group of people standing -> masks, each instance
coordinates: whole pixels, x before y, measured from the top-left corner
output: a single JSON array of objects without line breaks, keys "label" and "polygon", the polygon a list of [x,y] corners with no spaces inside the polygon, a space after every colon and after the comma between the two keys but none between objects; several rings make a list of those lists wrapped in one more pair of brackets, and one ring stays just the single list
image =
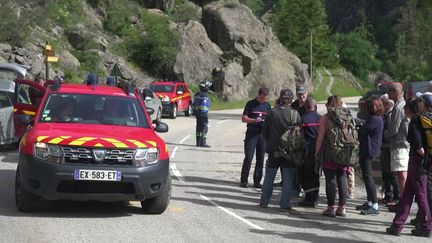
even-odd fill
[{"label": "group of people standing", "polygon": [[[293,93],[290,89],[282,89],[274,107],[266,101],[270,91],[264,87],[259,89],[257,97],[246,104],[241,121],[248,124],[244,144],[245,157],[242,168],[240,182],[240,187],[248,187],[248,177],[254,155],[256,155],[256,163],[253,178],[253,188],[263,188],[259,206],[263,208],[267,208],[272,195],[275,177],[280,167],[282,175],[282,186],[280,206],[282,211],[292,210],[292,206],[290,198],[294,180],[298,182],[305,192],[305,197],[298,205],[305,207],[316,207],[318,203],[319,175],[324,171],[327,207],[321,214],[331,217],[346,217],[346,202],[353,190],[349,188],[347,176],[354,174],[349,164],[336,163],[331,156],[331,145],[327,141],[330,120],[328,114],[321,116],[316,112],[316,101],[308,96],[306,86],[301,85],[296,87],[296,102]],[[417,236],[430,237],[432,228],[431,216],[432,192],[432,171],[429,152],[432,141],[432,119],[430,123],[431,129],[425,129],[424,123],[428,119],[421,119],[428,115],[432,118],[432,93],[428,94],[419,94],[417,98],[405,101],[403,95],[403,86],[398,83],[393,83],[388,88],[387,94],[380,96],[372,96],[365,101],[366,116],[362,119],[356,118],[359,140],[358,160],[366,190],[367,200],[356,208],[362,215],[378,214],[380,212],[376,186],[372,174],[372,164],[374,159],[380,158],[382,167],[383,187],[385,196],[380,202],[388,206],[390,211],[397,212],[392,224],[386,232],[393,235],[399,235],[408,216],[414,196],[419,206],[419,211],[412,223],[417,226],[411,233]],[[291,126],[301,126],[306,141],[307,153],[305,162],[297,168],[293,162],[284,158],[279,147],[281,135]],[[326,110],[342,108],[344,104],[338,95],[327,97]],[[261,186],[265,153],[269,153],[265,168],[265,177]],[[336,193],[339,198],[336,206]]]}]

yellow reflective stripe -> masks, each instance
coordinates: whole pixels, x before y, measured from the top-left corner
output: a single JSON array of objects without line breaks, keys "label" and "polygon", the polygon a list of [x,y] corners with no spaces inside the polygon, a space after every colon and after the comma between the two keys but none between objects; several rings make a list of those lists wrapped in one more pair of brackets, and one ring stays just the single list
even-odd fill
[{"label": "yellow reflective stripe", "polygon": [[83,144],[88,141],[90,141],[95,139],[97,138],[91,137],[81,137],[83,138],[79,138],[69,143],[69,145],[77,145],[79,146]]},{"label": "yellow reflective stripe", "polygon": [[155,146],[158,144],[154,141],[149,141],[147,140],[146,142],[154,146]]},{"label": "yellow reflective stripe", "polygon": [[68,138],[70,138],[70,136],[61,136],[56,138],[55,138],[49,141],[48,143],[55,144],[57,144]]},{"label": "yellow reflective stripe", "polygon": [[46,138],[50,137],[48,136],[38,136],[37,138],[37,142],[39,142],[45,139]]},{"label": "yellow reflective stripe", "polygon": [[148,146],[146,145],[143,143],[142,143],[139,141],[131,139],[128,139],[126,140],[134,144],[139,148],[144,148]]},{"label": "yellow reflective stripe", "polygon": [[104,147],[102,144],[98,143],[93,146],[97,147]]},{"label": "yellow reflective stripe", "polygon": [[24,114],[28,115],[35,116],[36,112],[32,111],[23,110]]},{"label": "yellow reflective stripe", "polygon": [[18,110],[15,108],[14,107],[13,112],[16,112]]},{"label": "yellow reflective stripe", "polygon": [[115,139],[109,138],[101,138],[104,140],[113,144],[115,147],[120,148],[127,148],[129,147],[125,144]]}]

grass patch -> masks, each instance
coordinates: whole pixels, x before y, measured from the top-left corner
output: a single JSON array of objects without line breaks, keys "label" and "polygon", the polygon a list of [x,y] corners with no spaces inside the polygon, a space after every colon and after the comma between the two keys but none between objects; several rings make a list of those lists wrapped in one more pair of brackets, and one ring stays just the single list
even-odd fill
[{"label": "grass patch", "polygon": [[243,100],[232,102],[228,102],[224,101],[219,97],[212,94],[210,94],[211,105],[210,110],[215,110],[234,109],[243,109],[245,106],[248,100]]},{"label": "grass patch", "polygon": [[[317,68],[313,82],[314,86],[314,89],[309,95],[318,101],[326,100],[327,99],[329,95],[327,93],[326,88],[330,82],[330,78],[323,68]],[[320,74],[322,78],[320,82]]]},{"label": "grass patch", "polygon": [[336,70],[329,70],[332,74],[334,79],[334,83],[331,90],[332,94],[341,96],[345,97],[360,96],[364,93],[363,91],[351,86],[348,81],[345,81],[343,76],[339,75],[339,73],[341,73]]}]

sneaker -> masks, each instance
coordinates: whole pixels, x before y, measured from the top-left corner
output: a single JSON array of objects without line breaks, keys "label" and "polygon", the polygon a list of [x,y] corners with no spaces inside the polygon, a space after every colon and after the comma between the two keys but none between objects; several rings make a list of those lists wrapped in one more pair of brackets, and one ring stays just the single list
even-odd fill
[{"label": "sneaker", "polygon": [[239,186],[243,188],[247,188],[248,187],[248,183],[246,182],[241,182]]},{"label": "sneaker", "polygon": [[261,203],[258,205],[262,208],[268,208],[268,204],[265,204]]},{"label": "sneaker", "polygon": [[418,219],[416,218],[414,218],[410,220],[409,223],[411,225],[416,226],[418,222]]},{"label": "sneaker", "polygon": [[400,236],[401,232],[394,227],[393,226],[389,226],[391,227],[386,228],[386,232],[391,235],[398,236]]},{"label": "sneaker", "polygon": [[262,188],[262,184],[260,183],[254,183],[253,186],[255,188]]},{"label": "sneaker", "polygon": [[318,201],[309,201],[305,199],[299,202],[298,203],[299,206],[304,207],[313,208],[317,208],[318,206]]},{"label": "sneaker", "polygon": [[293,210],[292,207],[288,207],[286,208],[280,208],[279,211],[282,212],[291,212]]},{"label": "sneaker", "polygon": [[376,209],[370,206],[369,207],[368,209],[361,210],[360,214],[361,213],[363,215],[369,215],[376,214],[376,215],[380,213],[379,210],[380,209]]},{"label": "sneaker", "polygon": [[335,213],[337,215],[335,216],[346,217],[346,209],[342,207],[338,207]]},{"label": "sneaker", "polygon": [[348,193],[347,196],[348,199],[354,199],[353,193]]},{"label": "sneaker", "polygon": [[431,231],[427,231],[427,230],[421,228],[419,229],[416,228],[416,229],[411,230],[411,234],[415,236],[426,237],[428,238],[431,237]]},{"label": "sneaker", "polygon": [[322,215],[330,217],[336,217],[335,209],[332,207],[328,207],[327,209],[322,212]]},{"label": "sneaker", "polygon": [[361,205],[356,206],[355,209],[358,210],[365,210],[369,208],[370,207],[368,203],[369,202],[366,202]]}]

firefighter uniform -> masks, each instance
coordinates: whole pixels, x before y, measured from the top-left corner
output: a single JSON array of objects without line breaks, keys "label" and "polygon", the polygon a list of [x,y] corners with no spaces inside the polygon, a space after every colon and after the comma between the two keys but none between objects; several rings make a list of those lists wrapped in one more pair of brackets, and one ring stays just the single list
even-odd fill
[{"label": "firefighter uniform", "polygon": [[206,135],[208,131],[208,113],[210,106],[210,101],[208,97],[208,93],[203,91],[198,91],[194,96],[194,100],[193,104],[194,114],[196,118],[196,146],[199,147],[210,147],[206,142]]},{"label": "firefighter uniform", "polygon": [[240,184],[247,186],[249,173],[254,155],[256,150],[256,162],[255,169],[253,177],[254,183],[254,187],[260,187],[260,182],[262,178],[263,171],[263,167],[265,152],[265,140],[261,132],[262,128],[264,125],[266,115],[270,112],[271,108],[270,104],[266,102],[260,103],[255,97],[255,99],[248,101],[244,109],[243,114],[253,119],[259,118],[262,120],[257,123],[247,123],[247,129],[246,134],[244,142],[244,149],[245,157],[242,166]]}]

